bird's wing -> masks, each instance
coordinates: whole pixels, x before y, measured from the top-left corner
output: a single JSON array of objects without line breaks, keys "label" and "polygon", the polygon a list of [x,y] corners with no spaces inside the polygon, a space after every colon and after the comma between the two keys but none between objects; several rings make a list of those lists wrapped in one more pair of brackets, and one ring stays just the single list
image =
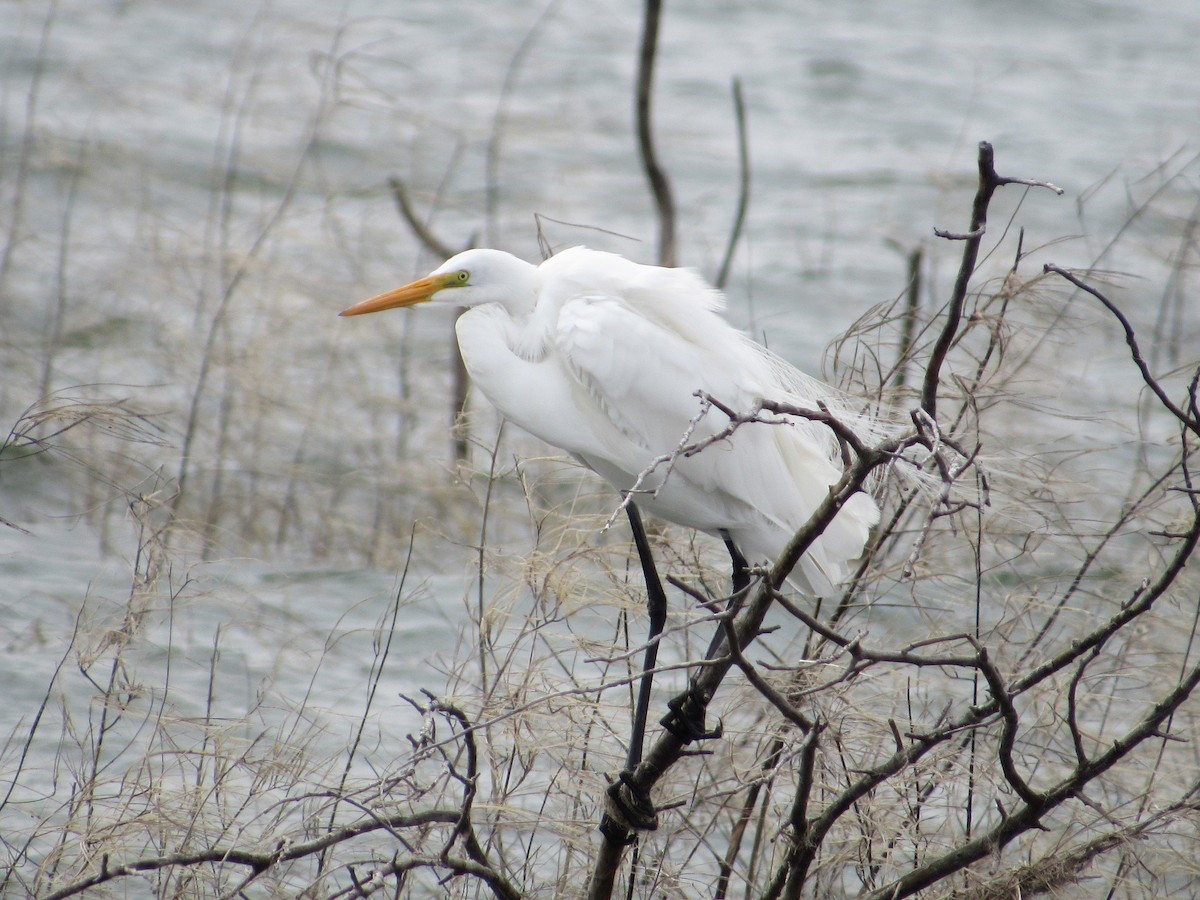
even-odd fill
[{"label": "bird's wing", "polygon": [[[561,306],[555,341],[565,370],[577,381],[590,407],[587,417],[598,431],[608,427],[620,435],[602,443],[621,452],[606,456],[586,447],[582,457],[612,482],[624,473],[626,489],[656,458],[673,453],[681,444],[699,442],[723,432],[730,421],[716,408],[697,421],[701,406],[695,392],[702,389],[736,411],[750,412],[756,399],[771,392],[771,370],[721,317],[699,308],[684,329],[640,314],[619,296],[591,293],[578,296]],[[798,526],[806,521],[841,473],[829,458],[826,442],[813,439],[807,422],[792,424],[745,424],[730,437],[693,455],[662,466],[642,486],[652,488],[667,480],[655,502],[665,517],[712,532],[722,529],[743,537],[742,548],[749,555],[773,558]],[[810,555],[809,566],[819,570],[809,579],[826,587],[841,577],[840,566],[860,552],[876,513],[871,499],[865,497],[836,520]]]},{"label": "bird's wing", "polygon": [[[563,305],[558,318],[555,344],[564,367],[587,394],[596,416],[609,422],[638,453],[638,459],[668,453],[681,443],[702,406],[695,392],[706,389],[734,407],[752,401],[752,392],[725,375],[726,361],[712,358],[706,347],[680,334],[677,330],[635,311],[619,297],[590,292],[576,297]],[[728,423],[722,416],[719,424],[714,420],[696,423],[693,439],[710,436]]]}]

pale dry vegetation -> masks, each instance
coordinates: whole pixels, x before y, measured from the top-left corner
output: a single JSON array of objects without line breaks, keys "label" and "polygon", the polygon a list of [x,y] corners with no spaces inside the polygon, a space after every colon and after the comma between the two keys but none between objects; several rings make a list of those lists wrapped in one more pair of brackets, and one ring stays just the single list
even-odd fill
[{"label": "pale dry vegetation", "polygon": [[[289,231],[315,215],[332,243],[352,244],[334,207],[309,209],[298,190],[327,117],[339,113],[338,66],[318,67],[312,117],[297,136],[294,182],[261,193],[240,183],[239,132],[253,116],[255,63],[248,48],[229,90],[213,166],[211,216],[189,235],[163,228],[152,251],[96,275],[106,291],[135,276],[180,302],[154,326],[98,316],[73,281],[79,191],[95,191],[86,146],[54,176],[41,169],[35,106],[3,180],[10,217],[0,281],[7,379],[1,398],[12,429],[0,452],[1,528],[38,530],[27,510],[52,500],[84,521],[127,566],[127,579],[83,588],[5,643],[28,670],[5,671],[22,705],[0,747],[0,893],[16,896],[605,896],[883,897],[1190,896],[1200,882],[1200,650],[1195,645],[1200,587],[1192,558],[1200,532],[1197,319],[1187,292],[1196,257],[1195,159],[1174,158],[1128,189],[1128,224],[1111,241],[1082,255],[1078,242],[1020,232],[1020,207],[980,228],[991,194],[1046,193],[1044,185],[997,182],[989,148],[980,148],[980,195],[972,217],[963,191],[960,233],[922,241],[909,278],[834,345],[830,377],[917,416],[907,442],[942,460],[915,494],[884,479],[884,521],[846,594],[814,602],[777,588],[787,567],[757,574],[740,607],[719,615],[729,582],[718,545],[669,526],[651,535],[672,603],[652,708],[655,721],[693,676],[715,690],[707,715],[722,737],[688,743],[652,724],[646,765],[633,773],[659,809],[657,831],[597,830],[625,755],[638,672],[646,588],[622,528],[604,529],[620,500],[591,476],[471,407],[467,458],[451,461],[449,345],[402,322],[401,354],[381,339],[353,352],[326,334],[340,305],[312,302],[313,291],[361,273],[297,272]],[[127,352],[103,385],[66,382],[96,344],[114,341]],[[891,459],[848,443],[848,493]],[[30,187],[52,192],[58,230],[31,226]],[[259,560],[276,555],[308,564],[281,587]],[[725,627],[735,647],[704,660],[713,630]],[[415,349],[433,343],[446,357],[414,366]],[[398,574],[362,582],[361,569]]]}]

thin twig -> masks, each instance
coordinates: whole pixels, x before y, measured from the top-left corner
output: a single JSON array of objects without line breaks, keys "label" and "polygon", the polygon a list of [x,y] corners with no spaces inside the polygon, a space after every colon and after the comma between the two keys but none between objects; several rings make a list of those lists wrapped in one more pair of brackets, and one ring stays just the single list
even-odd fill
[{"label": "thin twig", "polygon": [[923,249],[917,246],[909,254],[907,260],[907,282],[905,294],[906,300],[901,326],[900,344],[897,353],[897,360],[895,368],[895,386],[899,389],[905,387],[909,361],[912,354],[919,312],[921,289],[921,269],[923,257]]},{"label": "thin twig", "polygon": [[[454,458],[460,462],[469,458],[470,436],[466,423],[469,385],[469,377],[453,328],[450,333],[451,356],[453,369],[452,390],[452,433]],[[419,217],[409,201],[407,189],[398,177],[393,176],[388,180],[398,211],[413,233],[427,250],[439,259],[446,259],[458,252],[432,232],[428,225]],[[462,250],[470,249],[476,243],[473,235],[462,246]],[[458,308],[454,318],[463,313],[465,308]]]},{"label": "thin twig", "polygon": [[[449,258],[458,252],[432,232],[428,225],[418,216],[409,199],[407,189],[400,177],[392,176],[387,181],[398,211],[414,235],[429,252],[441,259]],[[474,242],[469,242],[461,249],[468,249]]]},{"label": "thin twig", "polygon": [[1138,369],[1146,386],[1152,391],[1166,409],[1191,431],[1200,437],[1200,421],[1190,416],[1176,405],[1169,397],[1158,380],[1150,373],[1149,368],[1142,354],[1133,328],[1128,319],[1116,305],[1097,289],[1087,284],[1070,272],[1056,265],[1048,263],[1044,266],[1044,272],[1056,274],[1095,298],[1116,318],[1121,326],[1134,363]]},{"label": "thin twig", "polygon": [[735,77],[732,88],[738,141],[739,169],[739,181],[738,200],[732,227],[720,268],[714,282],[714,286],[721,290],[725,290],[734,255],[742,233],[749,204],[750,194],[750,168],[745,105],[741,80]]}]

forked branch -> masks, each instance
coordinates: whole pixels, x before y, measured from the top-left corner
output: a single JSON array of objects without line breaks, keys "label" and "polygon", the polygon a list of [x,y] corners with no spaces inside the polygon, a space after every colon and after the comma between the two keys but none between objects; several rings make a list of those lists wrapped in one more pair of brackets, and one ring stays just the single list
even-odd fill
[{"label": "forked branch", "polygon": [[1009,184],[1043,187],[1061,195],[1063,190],[1050,183],[998,176],[994,167],[994,149],[988,141],[979,143],[978,165],[979,184],[973,205],[969,229],[966,233],[958,234],[936,229],[934,234],[944,239],[965,241],[963,255],[949,303],[945,322],[932,351],[923,382],[921,406],[931,418],[936,419],[937,395],[943,363],[959,331],[970,280],[974,273],[981,241],[986,232],[988,208],[993,194],[997,187]]}]

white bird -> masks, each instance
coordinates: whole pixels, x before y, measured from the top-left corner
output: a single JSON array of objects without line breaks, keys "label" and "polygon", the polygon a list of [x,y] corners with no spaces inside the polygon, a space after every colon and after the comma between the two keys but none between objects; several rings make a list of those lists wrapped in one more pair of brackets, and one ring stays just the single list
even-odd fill
[{"label": "white bird", "polygon": [[[773,562],[841,476],[840,447],[829,428],[799,416],[780,424],[747,424],[700,452],[652,468],[654,461],[724,430],[730,420],[714,406],[699,420],[701,390],[736,412],[751,412],[756,400],[769,399],[815,409],[819,402],[866,438],[877,433],[876,419],[831,387],[805,375],[730,325],[721,315],[725,297],[691,270],[640,265],[614,254],[577,247],[559,252],[537,267],[501,250],[473,249],[454,256],[424,278],[354,305],[341,314],[351,316],[424,303],[469,309],[457,320],[457,337],[465,365],[475,385],[508,420],[580,461],[622,492],[637,488],[636,504],[654,516],[726,539],[752,564]],[[853,495],[805,555],[792,579],[814,595],[827,595],[846,575],[849,563],[860,555],[880,512],[868,493]]]}]

